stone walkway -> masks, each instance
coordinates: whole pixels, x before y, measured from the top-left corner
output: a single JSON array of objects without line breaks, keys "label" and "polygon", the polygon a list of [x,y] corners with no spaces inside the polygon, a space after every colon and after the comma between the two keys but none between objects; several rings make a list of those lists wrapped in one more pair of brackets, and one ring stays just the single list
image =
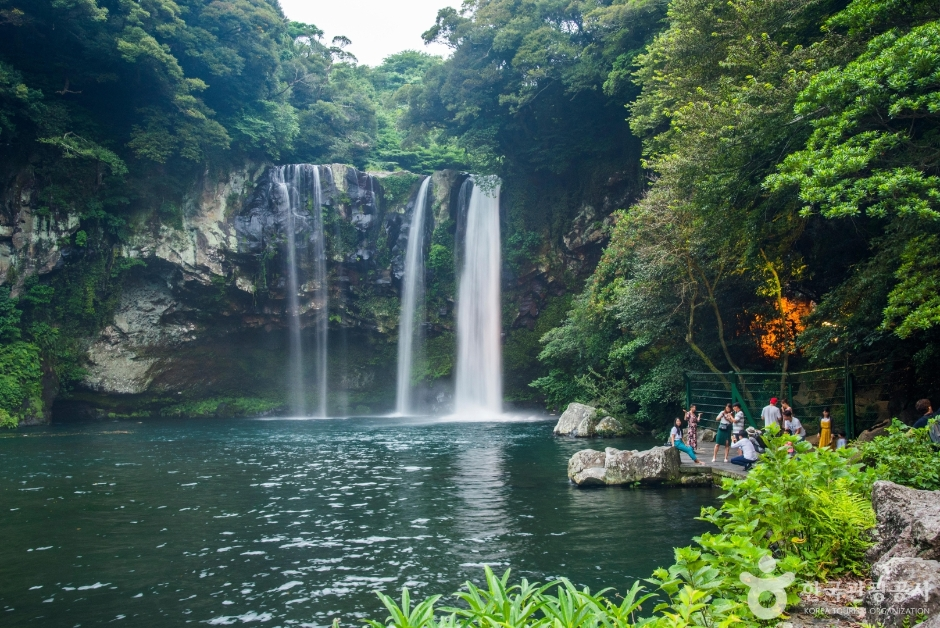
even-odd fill
[{"label": "stone walkway", "polygon": [[[724,446],[720,448],[715,464],[711,462],[714,449],[714,442],[700,442],[696,450],[696,456],[704,465],[695,465],[687,454],[680,452],[681,465],[681,472],[686,473],[713,474],[721,476],[742,478],[747,477],[743,467],[723,462]],[[737,450],[731,450],[730,458],[737,454]]]}]

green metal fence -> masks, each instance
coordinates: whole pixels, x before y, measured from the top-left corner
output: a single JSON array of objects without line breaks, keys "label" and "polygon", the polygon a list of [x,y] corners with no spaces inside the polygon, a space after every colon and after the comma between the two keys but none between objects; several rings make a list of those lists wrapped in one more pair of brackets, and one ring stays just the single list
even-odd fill
[{"label": "green metal fence", "polygon": [[770,398],[786,399],[792,407],[794,414],[811,431],[817,427],[824,408],[828,407],[831,411],[834,431],[844,431],[850,439],[855,436],[855,404],[854,377],[847,368],[830,368],[812,371],[784,373],[757,372],[727,373],[702,373],[690,372],[685,374],[686,408],[695,403],[698,412],[702,412],[705,426],[710,427],[717,422],[716,418],[727,403],[740,403],[748,422],[755,427],[764,427],[760,415],[762,408],[768,404]]}]

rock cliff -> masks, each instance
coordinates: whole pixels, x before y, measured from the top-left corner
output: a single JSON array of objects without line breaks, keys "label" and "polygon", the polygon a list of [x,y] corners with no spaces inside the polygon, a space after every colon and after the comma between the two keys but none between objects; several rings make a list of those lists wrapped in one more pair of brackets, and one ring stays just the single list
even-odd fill
[{"label": "rock cliff", "polygon": [[[129,267],[107,310],[99,311],[104,323],[81,342],[83,377],[59,398],[54,409],[61,417],[173,415],[255,413],[279,409],[286,398],[285,215],[271,199],[270,165],[246,163],[241,168],[206,174],[177,202],[130,211],[124,235],[111,252],[111,261]],[[323,187],[322,220],[326,243],[329,310],[324,312],[315,301],[309,269],[301,269],[300,304],[302,327],[309,328],[319,315],[329,319],[331,413],[383,412],[392,406],[400,286],[414,199],[421,177],[407,172],[362,172],[344,164],[318,166]],[[454,350],[454,302],[468,175],[453,171],[432,174],[432,202],[427,223],[427,344],[415,373],[428,384],[423,396],[429,408],[446,403]],[[81,247],[81,221],[75,213],[47,214],[39,201],[36,183],[25,169],[4,187],[0,215],[0,285],[8,285],[17,296],[30,276],[44,281],[88,253]],[[519,261],[507,261],[503,289],[507,328],[530,333],[548,301],[576,287],[565,284],[591,272],[604,240],[604,215],[585,204],[563,237]],[[55,378],[48,378],[48,399],[55,398]],[[301,220],[297,231],[303,238],[311,225]],[[50,403],[39,418],[49,419]]]}]

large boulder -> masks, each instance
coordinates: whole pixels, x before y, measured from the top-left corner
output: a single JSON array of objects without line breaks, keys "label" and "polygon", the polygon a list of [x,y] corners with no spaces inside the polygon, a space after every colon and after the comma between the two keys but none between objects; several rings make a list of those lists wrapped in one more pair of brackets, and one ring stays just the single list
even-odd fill
[{"label": "large boulder", "polygon": [[919,614],[933,616],[940,612],[940,546],[940,492],[911,489],[886,481],[877,481],[873,487],[872,502],[877,518],[876,544],[868,553],[869,560],[873,562],[872,577],[876,584],[865,596],[867,622],[875,624],[881,623],[888,628],[899,627]]},{"label": "large boulder", "polygon": [[870,442],[876,438],[885,434],[889,425],[891,424],[890,421],[884,421],[867,430],[865,430],[860,434],[859,434],[856,440],[860,443]]},{"label": "large boulder", "polygon": [[717,431],[707,428],[701,431],[700,440],[703,442],[715,442],[717,434]]},{"label": "large boulder", "polygon": [[612,437],[622,435],[624,431],[623,425],[617,420],[608,416],[601,420],[594,429],[597,435],[603,437]]},{"label": "large boulder", "polygon": [[865,593],[866,620],[869,624],[882,625],[886,628],[899,628],[905,625],[913,625],[915,618],[919,615],[933,617],[940,613],[940,562],[908,557],[892,557],[880,561],[873,567],[872,576],[876,581],[876,585]]},{"label": "large boulder", "polygon": [[868,558],[872,563],[894,557],[913,557],[931,560],[940,560],[940,492],[911,489],[888,481],[876,481],[872,491],[872,504],[877,516],[877,544],[869,551]]},{"label": "large boulder", "polygon": [[641,451],[629,451],[607,448],[605,452],[606,456],[605,464],[607,484],[628,484],[638,482],[646,484],[653,484],[670,483],[678,481],[680,476],[680,459],[679,450],[673,447],[655,447],[649,450]]},{"label": "large boulder", "polygon": [[554,435],[564,435],[585,437],[594,435],[594,430],[597,422],[596,419],[597,412],[595,408],[583,404],[575,403],[571,403],[559,419],[553,431]]},{"label": "large boulder", "polygon": [[618,485],[639,483],[649,485],[681,483],[679,450],[671,447],[657,447],[644,451],[628,451],[608,448],[603,452],[591,450],[583,450],[574,454],[568,462],[568,476],[571,481],[580,486],[605,485]]}]

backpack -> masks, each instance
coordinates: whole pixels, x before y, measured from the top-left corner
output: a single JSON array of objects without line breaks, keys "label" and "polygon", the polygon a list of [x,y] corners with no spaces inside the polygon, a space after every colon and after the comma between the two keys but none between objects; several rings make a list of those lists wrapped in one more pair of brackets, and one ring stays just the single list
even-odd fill
[{"label": "backpack", "polygon": [[940,421],[935,421],[931,422],[928,428],[928,434],[932,442],[936,445],[940,445]]},{"label": "backpack", "polygon": [[758,454],[763,454],[766,450],[766,443],[758,436],[749,436],[748,438],[754,446],[755,450]]}]

